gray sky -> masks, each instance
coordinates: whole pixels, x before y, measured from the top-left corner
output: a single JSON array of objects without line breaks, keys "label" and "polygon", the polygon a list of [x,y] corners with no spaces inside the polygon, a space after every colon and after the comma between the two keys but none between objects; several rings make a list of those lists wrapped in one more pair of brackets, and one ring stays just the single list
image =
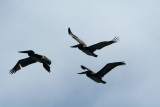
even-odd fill
[{"label": "gray sky", "polygon": [[[1,86],[0,91],[0,106],[5,107],[83,107],[156,107],[160,106],[160,91],[159,80],[160,70],[159,66],[160,44],[158,40],[160,40],[160,34],[159,30],[160,26],[160,1],[156,0],[137,0],[133,1],[129,0],[81,0],[77,1],[73,0],[0,0],[0,33],[1,65],[0,82]],[[41,63],[38,63],[25,67],[13,75],[9,75],[9,70],[16,64],[18,60],[27,57],[27,55],[18,53],[18,51],[29,50],[29,49],[33,50],[37,53],[45,55],[52,60],[51,73],[46,72]],[[77,49],[75,49],[69,47],[78,43],[69,36],[67,30],[69,26],[73,33],[83,40],[88,46],[103,41],[107,41],[112,39],[116,36],[120,36],[120,41],[117,43],[103,49],[95,52],[98,56],[98,59],[87,55]],[[88,78],[84,75],[79,75],[76,73],[84,71],[80,68],[80,65],[84,65],[96,72],[102,68],[107,63],[114,62],[117,61],[124,61],[128,64],[125,66],[120,66],[114,69],[103,78],[103,80],[107,81],[107,84],[98,84]]]}]

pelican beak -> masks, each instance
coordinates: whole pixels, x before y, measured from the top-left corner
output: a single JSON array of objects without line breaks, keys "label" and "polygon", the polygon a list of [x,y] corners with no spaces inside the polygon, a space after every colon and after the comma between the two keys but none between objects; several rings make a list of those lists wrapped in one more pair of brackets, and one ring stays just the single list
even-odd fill
[{"label": "pelican beak", "polygon": [[77,48],[79,45],[80,44],[72,46],[70,47],[74,48]]},{"label": "pelican beak", "polygon": [[19,51],[19,53],[28,53],[30,51]]},{"label": "pelican beak", "polygon": [[31,50],[26,50],[28,51],[19,51],[19,53],[35,53]]},{"label": "pelican beak", "polygon": [[86,74],[86,70],[85,72],[77,73],[80,74]]}]

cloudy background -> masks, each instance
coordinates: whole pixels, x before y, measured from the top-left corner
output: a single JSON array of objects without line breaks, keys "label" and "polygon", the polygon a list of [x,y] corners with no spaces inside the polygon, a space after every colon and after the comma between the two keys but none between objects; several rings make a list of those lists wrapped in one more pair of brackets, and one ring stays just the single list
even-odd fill
[{"label": "cloudy background", "polygon": [[[159,46],[160,34],[159,27],[160,29],[160,1],[156,0],[137,0],[133,1],[129,0],[81,0],[77,1],[73,0],[0,0],[0,45],[1,55],[0,59],[1,63],[0,74],[0,106],[3,107],[108,107],[156,107],[160,106],[160,86],[159,79],[160,73],[159,62],[160,50]],[[17,52],[24,50],[33,50],[37,53],[45,55],[52,60],[51,73],[46,72],[46,71],[40,63],[33,64],[22,69],[13,75],[9,75],[9,70],[16,64],[18,60],[28,56]],[[98,59],[87,55],[77,49],[75,49],[69,47],[78,43],[69,36],[67,30],[69,26],[73,33],[83,40],[88,46],[103,41],[107,41],[112,39],[116,36],[119,36],[120,41],[101,50],[94,52],[98,55]],[[102,68],[107,63],[114,62],[117,61],[124,61],[128,64],[125,66],[119,66],[106,75],[103,80],[107,81],[107,84],[98,84],[88,78],[84,75],[79,75],[76,73],[84,71],[79,66],[83,64],[96,72]]]}]

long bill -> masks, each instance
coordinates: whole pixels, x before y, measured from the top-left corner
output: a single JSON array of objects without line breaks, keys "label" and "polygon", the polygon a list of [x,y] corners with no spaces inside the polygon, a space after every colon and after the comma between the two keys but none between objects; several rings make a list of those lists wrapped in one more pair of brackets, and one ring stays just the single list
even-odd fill
[{"label": "long bill", "polygon": [[19,51],[19,53],[25,53],[34,52],[32,50],[29,50],[25,51]]},{"label": "long bill", "polygon": [[77,73],[80,74],[86,74],[86,70],[85,72]]},{"label": "long bill", "polygon": [[70,47],[74,48],[77,48],[80,44],[76,45]]},{"label": "long bill", "polygon": [[28,51],[19,51],[19,53],[28,53]]}]

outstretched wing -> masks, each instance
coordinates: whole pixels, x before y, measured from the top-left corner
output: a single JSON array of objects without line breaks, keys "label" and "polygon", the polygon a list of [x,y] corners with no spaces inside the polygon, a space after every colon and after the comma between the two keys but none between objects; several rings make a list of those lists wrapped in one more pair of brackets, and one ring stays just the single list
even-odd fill
[{"label": "outstretched wing", "polygon": [[100,71],[96,73],[97,76],[102,77],[114,68],[120,65],[125,65],[125,63],[123,62],[116,62],[112,63],[109,63],[104,66]]},{"label": "outstretched wing", "polygon": [[50,72],[50,67],[47,63],[43,63],[43,67],[49,72]]},{"label": "outstretched wing", "polygon": [[22,67],[24,67],[30,64],[37,62],[38,61],[36,61],[29,57],[29,58],[22,59],[18,61],[16,65],[10,70],[10,74],[16,73],[16,71],[20,70],[22,65]]},{"label": "outstretched wing", "polygon": [[76,36],[71,32],[70,28],[68,28],[68,32],[71,37],[72,35],[72,39],[73,38],[85,47],[87,46],[85,43]]},{"label": "outstretched wing", "polygon": [[119,39],[120,38],[116,37],[114,39],[110,41],[106,41],[102,42],[89,46],[89,48],[93,51],[100,49],[104,47],[112,44],[117,42]]}]

